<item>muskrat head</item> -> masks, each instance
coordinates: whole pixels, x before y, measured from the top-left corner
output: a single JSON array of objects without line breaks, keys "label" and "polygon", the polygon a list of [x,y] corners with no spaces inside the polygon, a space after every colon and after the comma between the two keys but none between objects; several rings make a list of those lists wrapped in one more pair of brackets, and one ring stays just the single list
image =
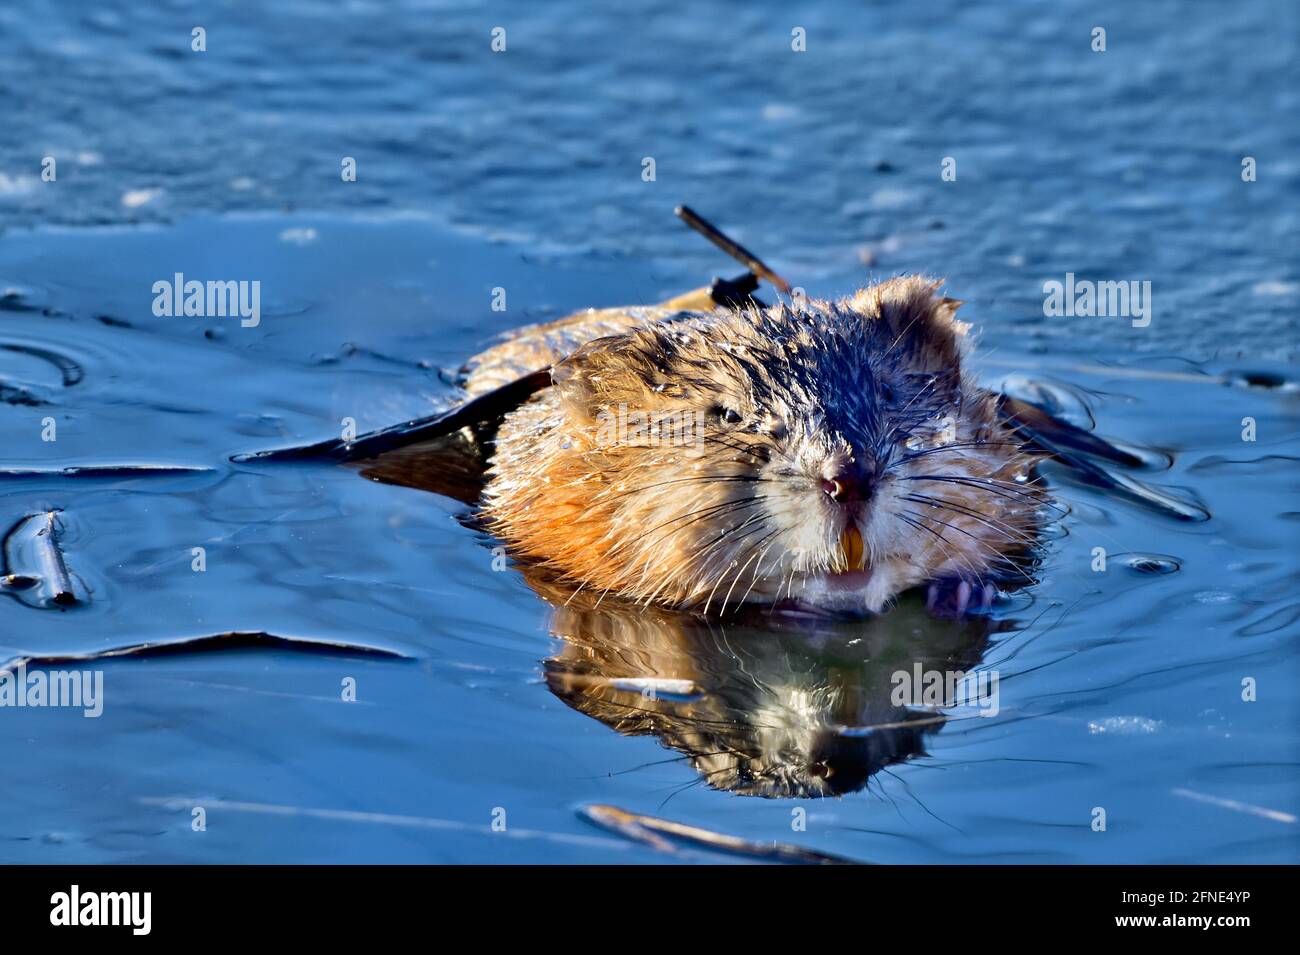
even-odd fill
[{"label": "muskrat head", "polygon": [[490,526],[522,557],[540,563],[571,583],[628,598],[718,613],[739,602],[786,603],[824,610],[877,611],[895,594],[919,583],[943,579],[985,581],[1030,544],[1041,493],[1031,477],[1031,460],[998,417],[993,399],[965,377],[962,364],[966,327],[953,318],[958,302],[938,296],[936,282],[906,277],[871,286],[842,301],[693,315],[588,343],[554,368],[554,387],[506,419],[500,431],[485,507]]}]

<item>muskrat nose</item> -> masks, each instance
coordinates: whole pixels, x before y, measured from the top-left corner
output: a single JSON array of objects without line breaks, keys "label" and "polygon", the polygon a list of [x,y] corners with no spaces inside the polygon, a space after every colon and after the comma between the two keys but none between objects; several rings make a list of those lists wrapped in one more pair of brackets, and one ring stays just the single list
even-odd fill
[{"label": "muskrat nose", "polygon": [[834,500],[841,502],[847,500],[854,484],[852,477],[848,475],[838,475],[832,478],[826,478],[821,481],[821,489]]},{"label": "muskrat nose", "polygon": [[824,477],[821,482],[821,489],[833,500],[840,503],[865,501],[870,497],[875,485],[875,474],[851,467],[838,469]]}]

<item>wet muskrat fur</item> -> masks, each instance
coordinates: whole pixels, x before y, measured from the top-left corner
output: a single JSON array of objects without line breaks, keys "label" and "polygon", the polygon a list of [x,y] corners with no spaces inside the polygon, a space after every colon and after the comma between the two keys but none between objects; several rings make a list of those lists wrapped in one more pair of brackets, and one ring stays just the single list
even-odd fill
[{"label": "wet muskrat fur", "polygon": [[[743,602],[833,611],[880,611],[896,594],[924,583],[945,582],[969,596],[1032,544],[1042,491],[1031,479],[1032,457],[999,414],[996,400],[964,374],[966,327],[953,317],[958,303],[939,295],[937,282],[901,277],[866,288],[843,300],[640,315],[622,332],[587,340],[571,351],[550,354],[553,385],[504,417],[497,434],[484,495],[485,525],[519,557],[574,585],[644,603],[710,613]],[[491,352],[479,358],[467,382],[472,391],[477,375],[495,373],[496,357]],[[524,332],[526,339],[549,333],[545,327]],[[644,425],[629,437],[631,415]],[[665,434],[651,430],[656,422],[670,422]]]}]

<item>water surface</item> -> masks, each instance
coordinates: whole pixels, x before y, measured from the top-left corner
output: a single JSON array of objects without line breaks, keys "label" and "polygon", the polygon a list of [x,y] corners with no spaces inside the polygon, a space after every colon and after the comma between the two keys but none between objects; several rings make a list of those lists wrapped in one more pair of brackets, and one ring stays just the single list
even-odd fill
[{"label": "water surface", "polygon": [[[0,750],[6,757],[0,860],[17,862],[662,861],[672,857],[589,824],[578,811],[597,802],[743,837],[875,862],[1295,862],[1297,849],[1298,417],[1295,128],[1294,11],[1260,2],[1192,16],[1173,4],[996,8],[826,5],[804,17],[809,53],[789,53],[790,13],[710,4],[629,12],[524,7],[297,3],[263,14],[238,6],[87,9],[24,2],[0,13],[12,54],[0,68],[10,134],[0,140],[0,416],[5,434],[0,525],[55,510],[65,562],[83,599],[64,608],[0,594],[0,659],[81,658],[104,673],[104,715],[52,709],[0,709]],[[1048,474],[1067,513],[1052,530],[1037,584],[998,604],[991,628],[935,622],[910,598],[881,620],[831,625],[725,623],[552,609],[461,522],[462,504],[321,465],[236,466],[233,454],[335,435],[346,416],[364,430],[425,413],[451,399],[448,373],[502,330],[584,306],[654,301],[733,268],[668,215],[683,200],[715,218],[812,294],[842,295],[868,279],[912,270],[944,275],[981,335],[980,376],[1143,452],[1148,467],[1119,472],[1209,517],[1188,520],[1056,471]],[[883,692],[892,671],[917,661],[1000,673],[1000,713],[898,719]],[[1154,321],[1044,318],[1041,283],[1065,274],[1153,282]],[[152,283],[174,275],[262,282],[262,321],[154,317]],[[664,677],[693,684],[647,702],[639,688]],[[509,28],[509,52],[493,57],[486,36],[499,21]],[[207,20],[209,53],[189,53],[189,28]],[[1109,25],[1108,53],[1087,49],[1094,20]],[[58,182],[39,182],[39,156],[60,156]],[[357,183],[339,181],[339,157],[359,158]],[[1259,181],[1240,181],[1241,156],[1259,157]],[[943,155],[958,156],[957,183],[938,180]],[[207,832],[191,831],[194,805],[208,807]],[[640,180],[645,155],[657,157],[657,182]],[[166,643],[173,651],[103,655]],[[730,858],[691,848],[685,860]],[[196,636],[249,634],[190,646]]]}]

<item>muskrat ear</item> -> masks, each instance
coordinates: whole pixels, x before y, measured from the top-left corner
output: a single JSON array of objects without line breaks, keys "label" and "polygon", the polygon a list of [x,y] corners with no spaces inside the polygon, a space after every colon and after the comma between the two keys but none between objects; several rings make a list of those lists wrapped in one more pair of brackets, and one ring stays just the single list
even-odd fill
[{"label": "muskrat ear", "polygon": [[878,322],[881,331],[888,336],[890,349],[901,349],[932,366],[954,366],[959,364],[969,325],[956,319],[955,314],[962,301],[937,294],[943,282],[916,276],[909,276],[892,279],[861,290],[847,300],[847,305],[868,321]]}]

